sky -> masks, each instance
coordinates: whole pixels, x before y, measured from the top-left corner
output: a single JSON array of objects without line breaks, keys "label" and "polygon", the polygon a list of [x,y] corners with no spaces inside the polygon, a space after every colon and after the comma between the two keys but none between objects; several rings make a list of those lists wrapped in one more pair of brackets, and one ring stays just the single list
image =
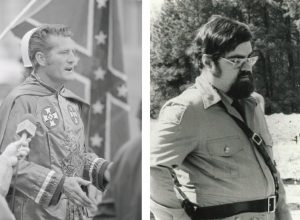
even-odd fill
[{"label": "sky", "polygon": [[150,8],[151,12],[150,14],[151,16],[155,16],[160,9],[164,1],[165,0],[150,0]]}]

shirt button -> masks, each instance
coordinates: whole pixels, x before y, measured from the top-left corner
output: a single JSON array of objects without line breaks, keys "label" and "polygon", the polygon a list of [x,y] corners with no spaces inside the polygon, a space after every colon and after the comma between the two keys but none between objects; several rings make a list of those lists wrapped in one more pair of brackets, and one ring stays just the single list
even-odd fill
[{"label": "shirt button", "polygon": [[241,220],[241,218],[239,217],[235,217],[234,220]]},{"label": "shirt button", "polygon": [[224,151],[226,154],[230,152],[230,147],[226,146],[224,147]]}]

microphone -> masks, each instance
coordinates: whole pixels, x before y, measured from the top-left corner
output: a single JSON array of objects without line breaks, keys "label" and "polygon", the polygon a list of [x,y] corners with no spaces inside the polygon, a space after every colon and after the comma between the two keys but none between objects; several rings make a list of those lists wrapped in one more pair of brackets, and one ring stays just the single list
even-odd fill
[{"label": "microphone", "polygon": [[16,132],[23,140],[26,140],[28,138],[32,138],[35,134],[37,126],[36,125],[36,121],[33,115],[31,114],[25,114],[22,121],[18,124]]},{"label": "microphone", "polygon": [[[27,138],[32,138],[35,134],[37,126],[36,125],[36,120],[33,115],[28,113],[24,115],[22,120],[21,121],[17,126],[17,128],[16,133],[24,140],[29,139]],[[14,211],[15,201],[16,182],[18,173],[19,165],[19,160],[24,159],[22,158],[18,158],[18,163],[17,161],[15,172],[15,177],[12,186],[13,187],[12,191],[11,210]]]}]

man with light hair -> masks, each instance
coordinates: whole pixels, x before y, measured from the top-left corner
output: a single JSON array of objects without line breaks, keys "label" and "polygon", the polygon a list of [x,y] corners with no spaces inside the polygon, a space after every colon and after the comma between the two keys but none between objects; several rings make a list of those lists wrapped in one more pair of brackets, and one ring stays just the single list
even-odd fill
[{"label": "man with light hair", "polygon": [[[100,190],[104,190],[109,178],[108,168],[109,162],[92,153],[88,153],[87,132],[89,105],[76,95],[64,87],[64,83],[74,78],[74,68],[77,63],[75,44],[71,38],[72,34],[69,28],[63,25],[55,24],[36,27],[25,34],[22,40],[21,47],[24,66],[34,68],[29,77],[19,86],[10,93],[3,102],[0,108],[0,140],[1,152],[11,142],[17,140],[16,129],[24,114],[30,114],[36,119],[37,131],[30,144],[31,151],[26,161],[19,162],[19,172],[17,176],[14,211],[16,219],[30,220],[35,219],[59,219],[63,220],[84,219],[87,214],[87,208],[92,208],[96,205],[86,196],[87,185],[93,184]],[[13,199],[9,193],[7,197],[9,201]]]}]

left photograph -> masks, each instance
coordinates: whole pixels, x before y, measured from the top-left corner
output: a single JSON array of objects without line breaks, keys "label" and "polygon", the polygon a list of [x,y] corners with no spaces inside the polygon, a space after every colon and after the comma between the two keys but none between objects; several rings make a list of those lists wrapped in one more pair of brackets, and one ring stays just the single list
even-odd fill
[{"label": "left photograph", "polygon": [[142,102],[141,87],[142,69],[141,58],[142,46],[141,32],[142,0],[78,0],[75,5],[73,0],[29,0],[13,1],[5,0],[0,2],[0,180],[0,219],[33,220],[59,219],[63,220],[108,219],[124,219],[137,220],[141,219],[141,123]]}]

